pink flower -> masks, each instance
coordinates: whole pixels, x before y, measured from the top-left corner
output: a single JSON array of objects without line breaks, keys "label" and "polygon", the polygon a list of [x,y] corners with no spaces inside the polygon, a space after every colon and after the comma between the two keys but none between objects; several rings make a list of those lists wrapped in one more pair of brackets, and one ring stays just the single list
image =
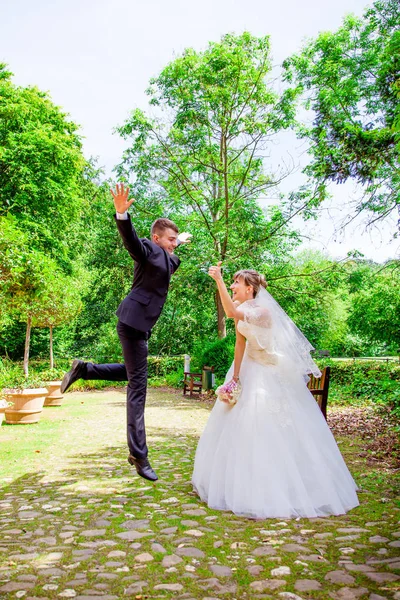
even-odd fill
[{"label": "pink flower", "polygon": [[220,401],[224,402],[232,406],[236,404],[239,396],[241,392],[241,385],[239,381],[231,380],[224,385],[217,387],[216,393]]}]

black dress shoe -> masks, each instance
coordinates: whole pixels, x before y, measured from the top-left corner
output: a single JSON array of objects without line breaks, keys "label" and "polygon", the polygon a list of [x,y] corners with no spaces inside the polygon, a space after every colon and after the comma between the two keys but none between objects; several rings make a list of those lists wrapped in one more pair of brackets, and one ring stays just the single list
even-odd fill
[{"label": "black dress shoe", "polygon": [[83,361],[77,359],[73,361],[73,362],[70,370],[64,375],[60,388],[61,394],[65,393],[74,382],[81,378],[83,378],[86,374],[86,363]]},{"label": "black dress shoe", "polygon": [[156,474],[152,468],[147,458],[137,458],[129,454],[128,461],[131,465],[135,466],[137,473],[142,477],[151,481],[155,481],[159,479]]}]

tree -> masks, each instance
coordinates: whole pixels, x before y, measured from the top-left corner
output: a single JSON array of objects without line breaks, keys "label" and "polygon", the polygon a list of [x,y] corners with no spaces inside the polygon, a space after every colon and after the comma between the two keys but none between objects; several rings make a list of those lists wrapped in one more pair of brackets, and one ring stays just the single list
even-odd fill
[{"label": "tree", "polygon": [[19,87],[13,84],[4,64],[0,64],[0,216],[15,216],[18,228],[29,233],[30,246],[51,255],[64,270],[71,271],[71,261],[79,252],[78,238],[81,233],[79,225],[80,214],[85,204],[81,194],[82,180],[85,163],[78,134],[78,127],[58,107],[54,105],[46,94],[34,87]]},{"label": "tree", "polygon": [[0,265],[0,303],[1,307],[0,316],[0,329],[6,326],[12,321],[11,308],[11,297],[13,292],[20,286],[23,281],[29,254],[28,245],[28,237],[14,226],[13,219],[11,218],[0,217],[0,254],[1,258]]},{"label": "tree", "polygon": [[316,39],[306,44],[300,53],[291,57],[284,62],[286,80],[291,84],[294,92],[302,95],[305,107],[314,111],[314,119],[310,125],[304,124],[298,128],[299,137],[309,140],[310,163],[304,171],[325,190],[329,182],[342,183],[351,179],[362,185],[365,193],[356,201],[355,214],[367,210],[370,224],[400,210],[400,5],[398,0],[377,0],[364,14],[362,18],[347,16],[338,31],[321,33]]},{"label": "tree", "polygon": [[[165,67],[158,77],[152,80],[147,93],[159,116],[151,118],[139,110],[134,110],[128,120],[118,130],[121,136],[130,142],[119,168],[119,174],[134,180],[133,188],[138,215],[167,215],[177,220],[178,224],[195,232],[194,245],[198,264],[203,265],[219,260],[256,267],[267,254],[270,241],[275,235],[290,236],[287,228],[288,216],[276,208],[267,217],[257,202],[270,188],[275,188],[285,173],[266,173],[264,160],[278,132],[291,126],[294,118],[293,92],[289,89],[278,95],[266,81],[271,70],[269,37],[256,38],[245,32],[241,36],[225,35],[219,43],[211,43],[203,53],[191,49]],[[225,320],[220,298],[215,294],[219,336],[225,336]]]},{"label": "tree", "polygon": [[[81,273],[87,234],[81,216],[90,213],[90,196],[85,197],[88,165],[83,156],[78,127],[62,110],[53,104],[49,96],[35,87],[16,86],[12,81],[12,76],[4,64],[0,64],[0,246],[6,244],[5,259],[0,267],[0,298],[2,305],[0,320],[3,325],[8,325],[7,330],[3,327],[3,340],[9,336],[13,325],[22,313],[27,320],[27,335],[25,339],[25,359],[27,355],[32,315],[25,311],[31,301],[35,303],[36,294],[43,295],[43,283],[51,273],[57,273],[62,277],[74,277],[77,272]],[[51,268],[47,269],[46,259],[52,259]],[[24,281],[27,285],[26,290],[22,289]],[[16,295],[12,300],[10,290]]]},{"label": "tree", "polygon": [[26,329],[23,370],[27,378],[29,374],[29,354],[31,333],[33,317],[36,311],[39,311],[42,299],[45,295],[46,289],[52,281],[57,266],[55,262],[37,250],[25,250],[18,272],[18,276],[14,278],[8,288],[5,298],[8,310],[14,320],[16,319],[26,323]]},{"label": "tree", "polygon": [[45,326],[51,328],[51,347],[50,352],[52,364],[52,327],[62,323],[73,317],[81,308],[80,295],[85,276],[82,272],[80,279],[67,278],[57,267],[57,262],[37,250],[29,248],[29,236],[14,226],[15,219],[0,217],[0,251],[2,258],[0,266],[0,293],[1,311],[0,324],[4,327],[16,319],[26,323],[24,358],[24,373],[28,378],[29,370],[29,356],[31,332],[32,326]]},{"label": "tree", "polygon": [[352,329],[372,342],[385,345],[392,352],[397,352],[400,347],[400,270],[394,262],[383,268],[370,270],[368,274],[363,273],[363,286],[353,293],[352,308],[349,321]]},{"label": "tree", "polygon": [[82,280],[64,277],[60,272],[51,273],[41,292],[37,302],[31,305],[29,313],[33,327],[48,327],[50,330],[50,368],[54,369],[53,342],[53,328],[71,320],[78,314],[82,308],[81,294],[82,292]]},{"label": "tree", "polygon": [[294,255],[288,255],[268,266],[266,271],[269,290],[305,335],[316,348],[332,351],[332,337],[336,338],[343,334],[347,315],[343,307],[343,285],[347,279],[344,267],[345,261],[340,262],[334,261],[320,251],[301,251]]}]

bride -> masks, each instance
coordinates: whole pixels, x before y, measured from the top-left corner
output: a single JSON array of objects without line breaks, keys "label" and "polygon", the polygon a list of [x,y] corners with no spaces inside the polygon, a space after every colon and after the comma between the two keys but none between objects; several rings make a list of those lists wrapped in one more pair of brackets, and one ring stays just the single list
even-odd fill
[{"label": "bride", "polygon": [[279,305],[265,289],[266,284],[263,276],[252,270],[242,270],[236,273],[231,288],[232,300],[223,281],[219,263],[209,269],[209,275],[216,281],[226,315],[236,320],[236,339],[234,360],[219,394],[197,448],[192,479],[193,486],[200,497],[210,508],[231,511],[237,515],[255,518],[282,518],[315,517],[343,514],[359,505],[356,491],[357,487],[347,468],[330,430],[314,398],[307,388],[308,374],[322,375],[310,355],[311,345]]}]

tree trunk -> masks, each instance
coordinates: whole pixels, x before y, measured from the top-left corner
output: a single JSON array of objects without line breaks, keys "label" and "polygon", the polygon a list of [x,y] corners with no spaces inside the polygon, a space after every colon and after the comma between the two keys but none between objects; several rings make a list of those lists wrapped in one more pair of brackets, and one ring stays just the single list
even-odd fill
[{"label": "tree trunk", "polygon": [[53,326],[51,325],[49,326],[50,330],[50,369],[52,369],[54,368],[53,349]]},{"label": "tree trunk", "polygon": [[226,319],[225,314],[220,297],[219,293],[220,292],[216,291],[216,297],[215,295],[217,309],[218,323],[218,337],[221,339],[226,337]]},{"label": "tree trunk", "polygon": [[27,321],[26,335],[25,344],[24,357],[23,368],[26,379],[29,375],[29,355],[30,343],[31,327],[32,319],[29,315]]}]

